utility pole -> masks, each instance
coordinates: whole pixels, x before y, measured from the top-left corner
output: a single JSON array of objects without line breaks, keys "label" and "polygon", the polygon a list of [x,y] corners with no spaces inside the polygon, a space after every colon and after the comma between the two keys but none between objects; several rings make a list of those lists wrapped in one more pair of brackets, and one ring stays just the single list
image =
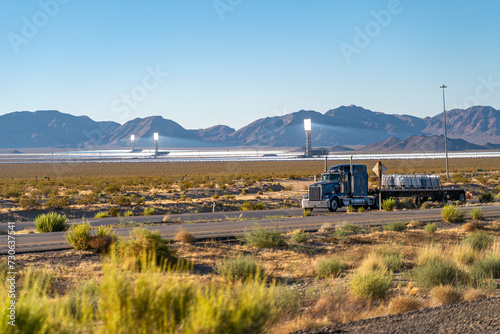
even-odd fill
[{"label": "utility pole", "polygon": [[445,146],[446,166],[446,173],[447,179],[449,179],[449,175],[448,156],[447,137],[446,118],[445,109],[446,111],[445,104],[445,96],[444,89],[448,87],[447,86],[443,84],[439,87],[442,88],[443,100],[443,114],[444,134]]}]

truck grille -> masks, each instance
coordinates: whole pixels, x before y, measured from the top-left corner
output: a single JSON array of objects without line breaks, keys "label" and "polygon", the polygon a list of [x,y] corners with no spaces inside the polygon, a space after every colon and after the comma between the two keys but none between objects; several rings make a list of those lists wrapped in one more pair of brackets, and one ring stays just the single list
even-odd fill
[{"label": "truck grille", "polygon": [[321,194],[322,196],[321,186],[309,186],[309,200],[316,201],[320,201],[322,198]]}]

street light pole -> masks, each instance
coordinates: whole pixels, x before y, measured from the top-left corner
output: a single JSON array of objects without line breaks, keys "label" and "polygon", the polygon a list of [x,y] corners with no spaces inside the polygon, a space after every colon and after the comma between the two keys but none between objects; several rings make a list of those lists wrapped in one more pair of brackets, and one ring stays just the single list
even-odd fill
[{"label": "street light pole", "polygon": [[442,88],[443,96],[443,115],[444,133],[445,145],[446,165],[446,175],[449,180],[449,176],[448,157],[447,136],[446,120],[445,110],[445,96],[444,89],[448,87],[447,86],[443,84],[439,87]]}]

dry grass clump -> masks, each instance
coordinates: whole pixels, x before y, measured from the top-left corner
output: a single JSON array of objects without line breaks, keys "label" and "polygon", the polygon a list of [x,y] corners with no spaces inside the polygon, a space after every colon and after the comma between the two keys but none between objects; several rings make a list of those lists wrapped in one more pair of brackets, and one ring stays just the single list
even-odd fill
[{"label": "dry grass clump", "polygon": [[471,245],[467,244],[462,244],[458,245],[454,245],[451,249],[450,251],[456,263],[460,265],[469,265],[473,263],[474,263],[478,256],[477,252],[474,249]]},{"label": "dry grass clump", "polygon": [[379,254],[373,252],[368,255],[368,256],[364,258],[360,265],[358,269],[358,272],[362,273],[366,273],[371,272],[375,270],[386,271],[388,270],[387,264],[384,261],[383,257]]},{"label": "dry grass clump", "polygon": [[190,244],[194,242],[195,240],[195,235],[185,230],[181,230],[177,232],[177,233],[174,237],[174,241],[183,243],[188,244]]},{"label": "dry grass clump", "polygon": [[321,226],[321,227],[318,231],[318,233],[323,234],[332,232],[336,229],[336,225],[331,223],[326,223]]},{"label": "dry grass clump", "polygon": [[433,288],[430,292],[430,296],[434,304],[439,305],[445,305],[460,302],[463,298],[462,294],[458,289],[451,285],[440,285]]},{"label": "dry grass clump", "polygon": [[88,245],[90,249],[94,250],[99,253],[107,253],[109,250],[111,246],[114,241],[113,237],[109,235],[98,235],[90,238],[89,242],[88,240]]},{"label": "dry grass clump", "polygon": [[416,260],[417,265],[424,265],[432,261],[441,261],[443,258],[443,250],[441,245],[437,244],[431,244],[420,248],[417,252],[417,262]]},{"label": "dry grass clump", "polygon": [[468,222],[462,226],[463,233],[464,232],[474,232],[482,227],[481,226],[477,221],[471,221],[473,222]]},{"label": "dry grass clump", "polygon": [[476,300],[485,297],[485,293],[481,290],[474,288],[470,288],[463,293],[463,300],[467,301]]},{"label": "dry grass clump", "polygon": [[279,327],[274,328],[273,332],[277,334],[286,334],[294,332],[301,330],[310,329],[319,329],[326,326],[331,324],[331,321],[325,316],[319,319],[317,318],[313,318],[308,315],[302,315],[291,320],[283,324],[279,324]]},{"label": "dry grass clump", "polygon": [[426,223],[425,222],[417,221],[411,221],[407,223],[407,227],[413,228],[416,227],[421,227],[425,226]]},{"label": "dry grass clump", "polygon": [[400,295],[395,297],[391,299],[389,306],[389,313],[393,314],[404,313],[412,311],[418,310],[424,307],[423,301],[417,297],[411,296]]}]

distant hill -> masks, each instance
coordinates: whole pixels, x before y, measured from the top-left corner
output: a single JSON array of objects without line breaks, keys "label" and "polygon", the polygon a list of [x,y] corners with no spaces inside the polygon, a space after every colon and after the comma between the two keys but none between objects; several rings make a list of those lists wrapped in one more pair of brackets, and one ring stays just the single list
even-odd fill
[{"label": "distant hill", "polygon": [[[465,110],[457,109],[446,112],[447,120],[447,133],[450,138],[459,138],[481,145],[488,143],[500,144],[500,111],[488,106],[475,106]],[[421,131],[426,134],[443,134],[443,124],[442,113],[431,118],[424,118],[427,126]]]},{"label": "distant hill", "polygon": [[0,116],[0,148],[28,148],[51,147],[58,147],[73,148],[82,147],[90,140],[101,138],[114,130],[121,125],[115,122],[96,122],[86,116],[75,116],[63,113],[53,110],[40,110],[35,112],[23,111],[15,112]]},{"label": "distant hill", "polygon": [[94,140],[87,143],[88,146],[99,145],[103,145],[117,147],[130,147],[130,139],[131,135],[135,135],[135,147],[154,147],[154,141],[153,137],[154,133],[159,133],[159,144],[163,147],[179,147],[204,146],[204,142],[199,136],[197,130],[187,130],[174,121],[158,116],[151,116],[144,118],[137,118],[127,122],[98,140]]},{"label": "distant hill", "polygon": [[[373,143],[362,148],[363,151],[410,151],[414,152],[423,151],[437,151],[441,152],[445,150],[444,145],[444,135],[439,136],[435,135],[428,136],[420,135],[418,136],[414,135],[402,140],[396,137],[392,137],[384,141]],[[475,144],[466,141],[462,139],[452,139],[448,138],[448,151],[455,151],[480,150],[496,149],[500,148],[500,145],[489,144],[489,147]]]},{"label": "distant hill", "polygon": [[[96,122],[85,116],[74,116],[56,111],[15,112],[0,116],[0,148],[77,147],[97,148],[130,147],[130,135],[135,135],[137,147],[153,147],[153,133],[158,132],[160,136],[160,146],[165,148],[172,147],[243,146],[288,147],[302,147],[305,142],[303,120],[308,118],[312,120],[312,142],[314,147],[337,147],[341,150],[348,146],[365,146],[371,150],[441,150],[439,136],[443,135],[442,113],[432,117],[421,118],[407,115],[388,114],[373,111],[353,105],[332,109],[323,114],[313,110],[302,110],[284,115],[258,119],[240,129],[236,130],[223,124],[195,130],[186,129],[174,121],[160,116],[153,116],[131,120],[122,125],[114,122]],[[451,151],[455,146],[459,149],[494,149],[500,142],[500,111],[488,106],[476,106],[464,110],[456,109],[447,112],[447,127]]]},{"label": "distant hill", "polygon": [[225,125],[218,125],[205,129],[201,129],[197,130],[198,136],[202,139],[206,141],[217,142],[221,142],[225,140],[227,136],[235,132],[235,129],[229,127]]}]

